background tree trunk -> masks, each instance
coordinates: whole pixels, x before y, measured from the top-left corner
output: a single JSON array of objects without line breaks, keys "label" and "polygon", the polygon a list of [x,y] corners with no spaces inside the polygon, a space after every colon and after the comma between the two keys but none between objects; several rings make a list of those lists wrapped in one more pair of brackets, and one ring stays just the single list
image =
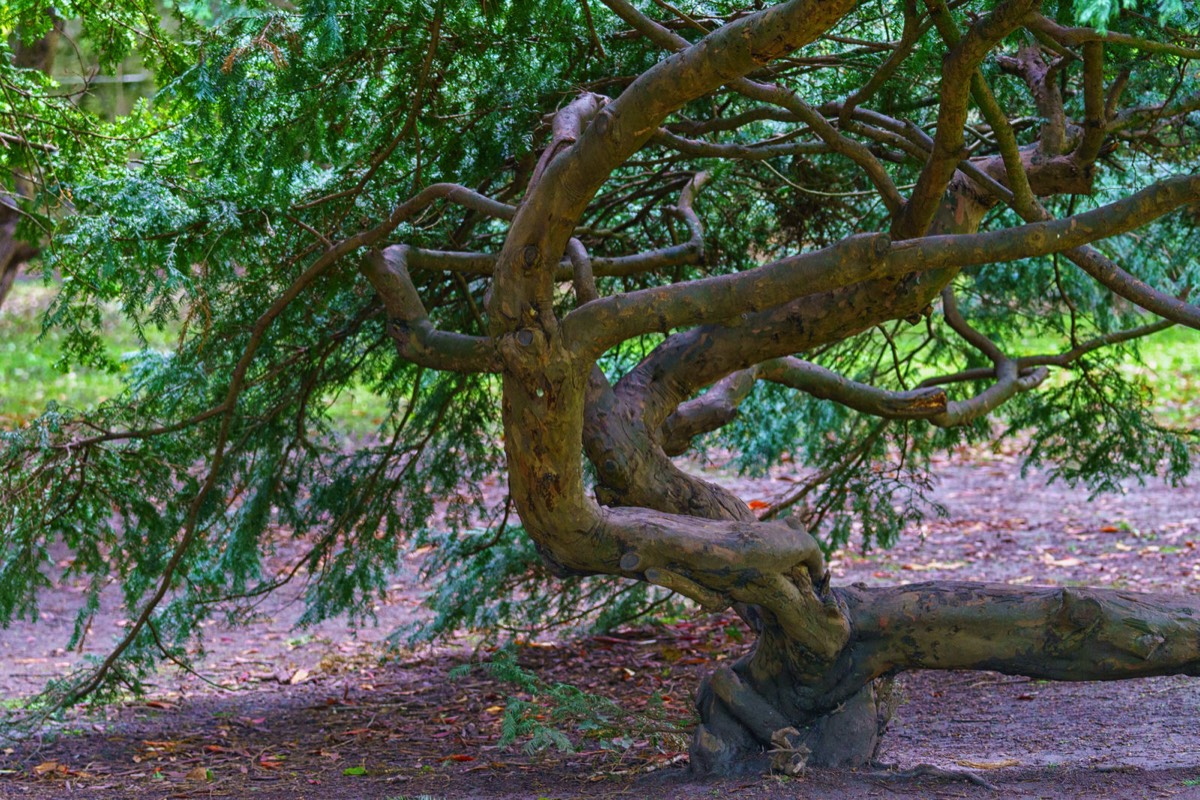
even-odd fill
[{"label": "background tree trunk", "polygon": [[[0,306],[4,302],[14,283],[21,265],[38,253],[38,247],[34,244],[17,238],[17,229],[20,218],[16,205],[23,199],[33,195],[33,187],[19,175],[13,174],[13,191],[0,190]],[[37,70],[48,73],[52,70],[60,35],[59,24],[56,20],[53,28],[44,36],[28,44],[24,43],[18,33],[14,48],[14,63],[17,67]]]}]

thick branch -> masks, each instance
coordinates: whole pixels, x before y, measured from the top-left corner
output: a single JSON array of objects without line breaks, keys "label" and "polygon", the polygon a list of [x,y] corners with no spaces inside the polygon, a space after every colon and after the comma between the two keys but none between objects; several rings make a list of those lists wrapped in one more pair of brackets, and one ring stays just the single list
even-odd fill
[{"label": "thick branch", "polygon": [[669,456],[680,455],[688,450],[694,437],[723,427],[737,417],[739,405],[749,395],[758,379],[758,369],[751,368],[733,373],[719,381],[703,395],[684,403],[663,423],[661,434],[662,449]]},{"label": "thick branch", "polygon": [[851,589],[838,591],[847,604],[857,638],[845,657],[854,661],[850,682],[859,684],[896,669],[983,669],[1054,680],[1107,680],[1170,674],[1200,675],[1200,599],[1094,589],[1022,589],[1004,585],[945,582],[881,589]]},{"label": "thick branch", "polygon": [[538,319],[545,326],[552,317],[552,271],[543,267],[557,262],[580,215],[610,173],[646,143],[668,115],[690,101],[813,40],[853,7],[852,0],[821,2],[814,0],[791,0],[726,24],[694,45],[663,60],[637,78],[620,96],[600,110],[573,145],[547,164],[541,180],[534,184],[517,214],[497,267],[497,284],[493,293],[491,318],[497,332],[513,331]]},{"label": "thick branch", "polygon": [[760,369],[761,378],[802,391],[820,399],[828,399],[867,414],[890,419],[921,419],[933,417],[944,412],[947,406],[947,399],[944,391],[921,388],[909,391],[890,391],[849,379],[833,371],[816,364],[792,357],[786,357],[765,362]]},{"label": "thick branch", "polygon": [[[958,31],[951,33],[952,21],[944,27],[939,21],[939,27],[951,48],[944,61],[942,71],[938,123],[932,155],[923,168],[913,192],[894,228],[899,239],[924,235],[932,222],[939,204],[962,157],[965,146],[963,131],[967,121],[968,101],[972,86],[972,76],[991,48],[1016,28],[1036,4],[1033,0],[1009,0],[999,4],[994,11],[975,23],[961,40],[954,41]],[[949,15],[938,0],[934,19]]]},{"label": "thick branch", "polygon": [[397,245],[383,251],[371,250],[360,268],[382,300],[389,318],[389,331],[401,356],[414,363],[440,370],[460,372],[499,372],[499,360],[490,339],[438,330],[431,322],[407,270],[407,246]]},{"label": "thick branch", "polygon": [[[1127,232],[1200,197],[1200,175],[1172,178],[1114,203],[1071,217],[976,234],[931,236],[892,243],[882,233],[851,236],[828,248],[786,258],[756,269],[606,298],[571,313],[563,322],[567,337],[583,346],[592,358],[632,336],[684,326],[717,321],[779,305],[785,301],[877,278],[945,268],[1004,262],[1068,251],[1094,240]],[[1155,313],[1181,322],[1200,315],[1200,311],[1171,298],[1172,303],[1156,301]],[[1148,299],[1155,290],[1134,286],[1113,271],[1096,268],[1096,278]]]}]

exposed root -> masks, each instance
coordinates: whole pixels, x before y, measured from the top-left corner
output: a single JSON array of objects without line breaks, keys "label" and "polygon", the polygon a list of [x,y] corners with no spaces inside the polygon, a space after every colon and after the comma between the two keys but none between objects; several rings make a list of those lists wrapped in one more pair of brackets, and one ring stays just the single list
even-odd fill
[{"label": "exposed root", "polygon": [[796,728],[788,727],[774,731],[771,737],[772,748],[769,750],[771,771],[794,777],[803,773],[812,751],[799,741],[800,733]]},{"label": "exposed root", "polygon": [[907,779],[919,777],[933,777],[948,780],[956,780],[969,782],[992,791],[999,791],[999,787],[991,783],[977,774],[964,770],[957,770],[940,768],[929,764],[919,764],[907,770],[900,770],[898,765],[873,762],[871,766],[878,771],[864,774],[869,777],[880,779]]}]

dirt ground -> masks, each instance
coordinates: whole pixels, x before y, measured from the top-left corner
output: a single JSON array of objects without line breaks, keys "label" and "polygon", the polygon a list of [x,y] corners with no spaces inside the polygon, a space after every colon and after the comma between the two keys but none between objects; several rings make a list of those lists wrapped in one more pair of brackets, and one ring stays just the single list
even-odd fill
[{"label": "dirt ground", "polygon": [[[83,713],[34,740],[0,746],[0,798],[261,798],[265,800],[357,800],[361,798],[755,798],[1200,798],[1200,679],[1175,677],[1109,683],[1055,684],[980,672],[909,674],[901,678],[903,702],[882,744],[881,759],[895,769],[809,772],[796,779],[768,776],[694,783],[687,778],[684,741],[644,733],[607,747],[567,725],[577,751],[527,754],[520,745],[498,746],[504,704],[519,691],[478,668],[454,678],[450,670],[472,658],[466,646],[413,653],[381,664],[379,643],[394,627],[424,614],[414,563],[378,610],[381,625],[352,631],[337,620],[302,632],[291,628],[300,611],[294,595],[272,599],[248,628],[209,627],[203,677],[164,671],[147,701]],[[836,581],[889,584],[939,579],[998,581],[1021,585],[1103,585],[1139,591],[1200,593],[1200,485],[1173,489],[1157,482],[1093,500],[1034,474],[1023,479],[1010,456],[975,456],[943,463],[938,494],[950,516],[925,523],[889,552],[839,554],[832,563]],[[717,615],[603,636],[521,647],[519,663],[549,682],[567,682],[641,712],[652,695],[660,698],[664,721],[687,725],[698,678],[719,661],[737,657],[748,641],[733,617]],[[79,658],[63,651],[80,593],[65,585],[46,595],[42,622],[0,630],[0,694],[9,700],[28,695]],[[792,485],[786,473],[750,482],[709,465],[709,472],[750,500],[776,497]],[[127,623],[108,605],[93,631],[92,646],[102,647]]]}]

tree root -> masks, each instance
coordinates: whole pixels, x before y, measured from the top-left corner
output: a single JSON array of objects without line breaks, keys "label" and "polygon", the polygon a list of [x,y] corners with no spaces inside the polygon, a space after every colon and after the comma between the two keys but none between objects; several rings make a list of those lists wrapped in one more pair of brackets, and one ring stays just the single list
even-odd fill
[{"label": "tree root", "polygon": [[907,779],[919,777],[933,777],[948,780],[957,780],[969,782],[992,791],[1000,791],[998,787],[980,776],[970,771],[947,769],[934,766],[930,764],[919,764],[907,770],[902,770],[895,764],[888,764],[880,762],[872,762],[871,766],[877,771],[864,774],[865,776],[880,779]]}]

